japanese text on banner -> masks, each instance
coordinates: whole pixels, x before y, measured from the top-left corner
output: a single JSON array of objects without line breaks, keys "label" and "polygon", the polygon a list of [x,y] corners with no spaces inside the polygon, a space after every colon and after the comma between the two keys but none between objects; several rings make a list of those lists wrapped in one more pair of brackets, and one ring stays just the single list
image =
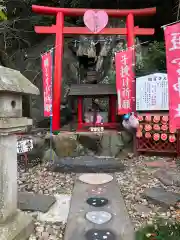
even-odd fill
[{"label": "japanese text on banner", "polygon": [[52,112],[52,73],[53,55],[51,51],[48,52],[41,56],[42,63],[42,67],[43,85],[44,103],[44,116],[47,117],[51,116]]},{"label": "japanese text on banner", "polygon": [[133,56],[132,51],[130,48],[129,50],[122,52],[117,53],[115,58],[116,64],[116,85],[118,100],[118,114],[120,115],[127,114],[131,112],[132,112],[132,88],[133,72],[132,68],[133,62]]},{"label": "japanese text on banner", "polygon": [[169,116],[170,126],[173,128],[180,129],[180,23],[179,23],[172,25],[165,28],[165,32],[166,52],[167,68],[168,80],[169,100]]}]

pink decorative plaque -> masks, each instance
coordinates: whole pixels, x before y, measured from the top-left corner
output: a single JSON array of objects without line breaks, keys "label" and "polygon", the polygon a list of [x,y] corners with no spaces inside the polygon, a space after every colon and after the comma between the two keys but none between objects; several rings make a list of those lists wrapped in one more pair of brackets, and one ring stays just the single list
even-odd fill
[{"label": "pink decorative plaque", "polygon": [[96,12],[92,10],[87,10],[84,15],[84,23],[89,30],[94,33],[98,33],[103,30],[106,26],[108,22],[108,16],[106,12],[104,11],[98,11]]}]

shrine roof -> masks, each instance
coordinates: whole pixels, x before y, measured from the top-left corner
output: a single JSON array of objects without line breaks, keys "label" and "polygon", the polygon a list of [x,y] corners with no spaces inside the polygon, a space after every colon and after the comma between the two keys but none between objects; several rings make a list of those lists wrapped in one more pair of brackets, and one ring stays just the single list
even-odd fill
[{"label": "shrine roof", "polygon": [[102,96],[115,95],[117,94],[116,89],[116,85],[114,84],[74,84],[70,86],[70,89],[69,96]]},{"label": "shrine roof", "polygon": [[19,71],[8,68],[1,66],[0,67],[0,92],[14,92],[18,93],[25,94],[39,95],[39,89],[34,85],[26,78],[22,75]]}]

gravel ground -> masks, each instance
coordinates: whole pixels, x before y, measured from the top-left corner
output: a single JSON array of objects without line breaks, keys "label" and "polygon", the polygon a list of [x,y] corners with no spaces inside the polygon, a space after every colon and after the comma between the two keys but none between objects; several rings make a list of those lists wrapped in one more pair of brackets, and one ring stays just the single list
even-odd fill
[{"label": "gravel ground", "polygon": [[51,195],[58,194],[71,194],[72,192],[74,182],[74,178],[75,174],[74,174],[53,173],[48,171],[47,170],[45,165],[39,165],[37,166],[30,169],[29,168],[27,172],[24,172],[24,170],[20,170],[19,172],[18,181],[19,191],[25,191],[42,194],[47,194]]},{"label": "gravel ground", "polygon": [[[149,203],[146,199],[142,197],[141,193],[147,188],[156,187],[162,187],[169,191],[180,193],[180,188],[172,186],[168,187],[164,186],[160,181],[153,177],[152,173],[158,169],[151,169],[144,166],[144,162],[150,159],[149,157],[143,157],[141,156],[137,158],[131,158],[123,161],[127,168],[124,172],[116,173],[117,180],[122,194],[124,198],[127,209],[134,225],[135,229],[137,229],[144,224],[148,223],[151,224],[154,217],[159,217],[163,217],[162,218],[175,220],[180,219],[179,212],[172,207],[170,209],[166,210],[159,206]],[[159,159],[156,157],[152,157],[154,161],[154,158]]]},{"label": "gravel ground", "polygon": [[[48,172],[45,165],[40,165],[42,166],[37,166],[28,170],[27,172],[24,172],[24,170],[19,170],[18,183],[19,191],[26,191],[34,193],[53,195],[56,194],[69,194],[69,196],[72,192],[73,187],[74,183],[74,174],[70,174],[54,173]],[[35,234],[30,237],[29,240],[62,240],[65,228],[65,224],[61,223],[54,224],[50,224],[46,222],[41,222],[37,221],[37,213],[32,213],[31,215],[33,216],[35,223]]]},{"label": "gravel ground", "polygon": [[[145,188],[156,187],[163,187],[170,191],[180,192],[180,188],[176,187],[165,187],[160,181],[153,177],[152,173],[158,169],[151,169],[144,166],[143,162],[150,159],[145,157],[139,156],[141,157],[135,158],[131,157],[123,162],[127,168],[126,168],[125,172],[116,173],[116,177],[119,184],[120,189],[123,195],[127,209],[134,225],[135,229],[138,229],[143,224],[148,223],[152,223],[153,217],[160,216],[167,219],[176,219],[180,216],[177,216],[177,211],[172,207],[168,210],[164,210],[157,205],[150,204],[147,200],[142,197],[141,194]],[[75,174],[70,174],[54,173],[48,172],[45,165],[39,165],[29,169],[26,173],[25,171],[19,169],[18,180],[19,191],[26,191],[35,193],[52,195],[57,194],[71,194],[73,189],[74,181]],[[30,237],[29,240],[62,240],[63,238],[65,228],[65,224],[60,223],[56,224],[50,224],[46,222],[38,222],[36,216],[37,218],[37,213],[32,213],[35,223],[35,234]]]}]

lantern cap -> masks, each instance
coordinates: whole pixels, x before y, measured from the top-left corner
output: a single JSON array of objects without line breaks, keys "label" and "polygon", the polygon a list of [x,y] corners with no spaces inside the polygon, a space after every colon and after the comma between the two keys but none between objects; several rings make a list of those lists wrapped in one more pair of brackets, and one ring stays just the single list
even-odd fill
[{"label": "lantern cap", "polygon": [[38,95],[40,94],[39,89],[34,85],[25,77],[20,73],[20,71],[15,70],[1,66],[0,67],[0,92],[5,92],[20,93],[23,95],[25,94]]}]

